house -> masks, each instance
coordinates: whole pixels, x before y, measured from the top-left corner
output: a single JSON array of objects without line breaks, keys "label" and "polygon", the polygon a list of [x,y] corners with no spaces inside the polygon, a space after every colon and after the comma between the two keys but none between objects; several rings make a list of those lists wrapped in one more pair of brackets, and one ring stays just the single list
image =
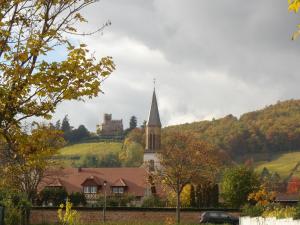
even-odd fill
[{"label": "house", "polygon": [[136,202],[141,202],[143,198],[151,193],[151,186],[148,181],[149,173],[143,168],[67,168],[63,169],[59,169],[48,172],[48,175],[40,182],[39,189],[40,191],[46,187],[51,188],[64,188],[68,194],[79,192],[84,193],[88,203],[92,203],[105,193],[107,197],[129,195],[134,196]]}]

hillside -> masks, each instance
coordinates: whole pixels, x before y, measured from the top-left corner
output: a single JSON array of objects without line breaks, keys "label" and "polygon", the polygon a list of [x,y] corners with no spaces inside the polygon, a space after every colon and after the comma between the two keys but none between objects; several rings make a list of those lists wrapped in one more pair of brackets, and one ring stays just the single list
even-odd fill
[{"label": "hillside", "polygon": [[293,150],[300,149],[300,100],[290,100],[288,101],[278,102],[277,104],[268,106],[261,110],[256,111],[243,114],[240,118],[230,115],[220,119],[209,121],[204,121],[187,124],[172,126],[164,128],[164,132],[167,132],[171,130],[179,130],[193,133],[198,138],[215,145],[226,151],[232,158],[238,161],[243,161],[247,159],[255,157],[256,158],[270,160],[275,153],[284,153]]},{"label": "hillside", "polygon": [[100,157],[110,154],[110,153],[118,155],[122,148],[122,143],[118,142],[97,142],[95,143],[85,143],[70,145],[63,148],[59,150],[59,153],[56,158],[65,165],[68,166],[73,166],[75,165],[86,156],[88,155],[92,155]]},{"label": "hillside", "polygon": [[[295,167],[300,160],[300,150],[299,152],[295,152],[287,153],[282,154],[273,156],[273,160],[269,161],[262,161],[255,163],[255,167],[256,171],[261,172],[265,166],[269,171],[276,172],[283,178],[284,178],[288,177],[295,168]],[[300,168],[299,168],[292,174],[295,176],[300,176]]]}]

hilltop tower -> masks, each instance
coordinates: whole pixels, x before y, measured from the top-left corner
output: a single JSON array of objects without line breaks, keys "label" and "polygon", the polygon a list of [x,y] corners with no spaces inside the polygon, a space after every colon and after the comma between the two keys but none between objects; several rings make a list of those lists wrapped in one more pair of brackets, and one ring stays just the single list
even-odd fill
[{"label": "hilltop tower", "polygon": [[155,90],[155,88],[154,88],[149,116],[146,126],[146,145],[144,153],[144,164],[148,166],[149,171],[154,171],[159,165],[159,160],[157,156],[157,152],[158,153],[161,146],[161,124],[158,107],[156,95]]}]

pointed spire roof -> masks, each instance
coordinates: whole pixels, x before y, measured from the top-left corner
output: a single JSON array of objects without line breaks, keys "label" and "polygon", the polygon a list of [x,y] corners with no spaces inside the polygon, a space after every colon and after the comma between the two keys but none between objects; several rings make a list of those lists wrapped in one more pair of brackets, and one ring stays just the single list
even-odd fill
[{"label": "pointed spire roof", "polygon": [[155,90],[155,87],[154,89],[152,99],[151,107],[148,120],[147,122],[147,126],[156,126],[161,127],[160,117],[159,114],[157,102]]}]

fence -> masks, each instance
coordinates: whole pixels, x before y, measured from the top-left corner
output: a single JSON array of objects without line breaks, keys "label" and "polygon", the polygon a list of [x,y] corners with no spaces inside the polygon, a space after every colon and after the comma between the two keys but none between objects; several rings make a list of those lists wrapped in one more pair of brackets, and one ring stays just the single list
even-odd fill
[{"label": "fence", "polygon": [[[130,207],[107,207],[106,212],[106,220],[110,222],[118,222],[131,224],[132,222],[139,221],[141,225],[144,222],[163,223],[169,218],[175,218],[175,208],[152,208]],[[57,207],[32,207],[30,215],[30,224],[53,224],[57,223]],[[103,207],[97,207],[93,208],[91,207],[73,207],[77,211],[80,217],[80,220],[88,224],[91,223],[91,224],[96,223],[103,220]],[[215,211],[217,210],[226,211],[232,214],[239,214],[238,210],[232,209],[206,209],[186,208],[181,210],[181,220],[186,223],[198,224],[201,212],[202,211],[208,211],[212,210]]]},{"label": "fence", "polygon": [[240,220],[240,225],[300,225],[300,220],[293,220],[292,218],[282,219],[271,218],[255,217],[241,217]]}]

